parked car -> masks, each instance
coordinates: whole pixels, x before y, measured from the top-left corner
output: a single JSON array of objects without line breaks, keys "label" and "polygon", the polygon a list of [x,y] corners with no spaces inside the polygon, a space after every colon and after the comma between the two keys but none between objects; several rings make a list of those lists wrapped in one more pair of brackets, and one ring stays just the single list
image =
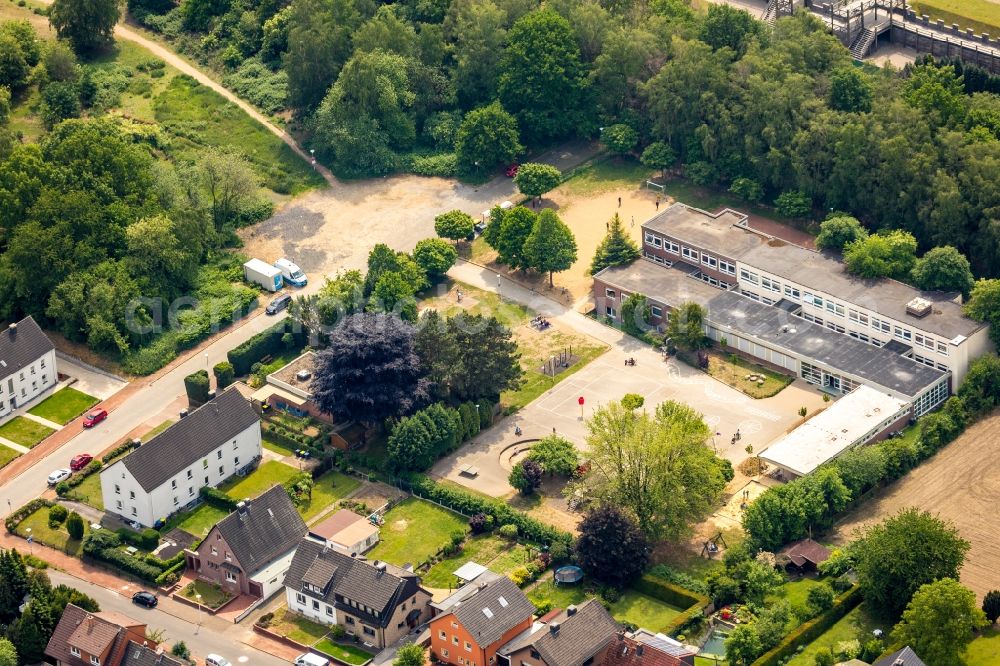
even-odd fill
[{"label": "parked car", "polygon": [[93,427],[108,417],[108,412],[103,409],[95,409],[88,413],[84,418],[83,427],[88,428]]},{"label": "parked car", "polygon": [[93,460],[93,456],[88,453],[82,453],[72,458],[70,466],[71,471],[78,471],[83,469]]},{"label": "parked car", "polygon": [[143,606],[147,608],[154,608],[157,606],[158,600],[154,594],[146,591],[139,591],[132,595],[132,601],[134,604]]},{"label": "parked car", "polygon": [[520,164],[514,163],[507,167],[505,171],[505,175],[510,178],[514,178],[517,175]]},{"label": "parked car", "polygon": [[329,666],[330,662],[329,660],[313,653],[307,653],[302,654],[295,658],[294,662],[295,666]]},{"label": "parked car", "polygon": [[274,299],[266,306],[265,311],[266,315],[274,315],[288,307],[292,300],[291,296],[287,294],[284,294]]},{"label": "parked car", "polygon": [[280,270],[283,280],[297,287],[302,287],[306,286],[308,282],[307,277],[295,263],[286,258],[281,258],[274,263],[274,267]]},{"label": "parked car", "polygon": [[208,654],[205,658],[205,662],[206,666],[231,666],[231,664],[228,660],[221,656],[216,654]]},{"label": "parked car", "polygon": [[49,486],[54,486],[70,477],[72,473],[70,469],[62,468],[54,471],[48,476],[47,481]]}]

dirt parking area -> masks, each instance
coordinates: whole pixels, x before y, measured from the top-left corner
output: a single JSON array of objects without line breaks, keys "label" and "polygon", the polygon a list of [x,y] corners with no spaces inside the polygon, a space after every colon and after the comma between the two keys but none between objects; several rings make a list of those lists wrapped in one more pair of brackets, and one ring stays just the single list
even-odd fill
[{"label": "dirt parking area", "polygon": [[1000,530],[1000,514],[997,510],[997,490],[1000,486],[1000,465],[995,454],[1000,437],[1000,413],[996,413],[970,428],[959,438],[904,478],[877,494],[847,516],[837,525],[833,540],[838,543],[845,543],[853,539],[853,533],[857,528],[879,522],[908,506],[923,509],[955,523],[961,535],[972,544],[961,573],[961,582],[969,587],[981,598],[988,590],[997,588],[997,573],[1000,569],[1000,541],[996,538]]}]

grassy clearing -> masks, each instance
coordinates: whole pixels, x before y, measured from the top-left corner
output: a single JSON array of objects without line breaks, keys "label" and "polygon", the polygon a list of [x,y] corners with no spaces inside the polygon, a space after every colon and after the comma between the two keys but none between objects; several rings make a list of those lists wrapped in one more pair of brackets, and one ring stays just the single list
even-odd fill
[{"label": "grassy clearing", "polygon": [[55,430],[19,415],[0,427],[0,437],[25,447],[32,448],[54,432]]},{"label": "grassy clearing", "polygon": [[[620,599],[611,605],[610,612],[615,619],[622,622],[629,622],[654,631],[660,631],[684,610],[670,605],[634,590],[629,589],[624,591]],[[556,586],[550,576],[526,594],[534,604],[548,599],[554,608],[565,608],[569,605],[578,605],[592,597],[581,585],[569,586]]]},{"label": "grassy clearing", "polygon": [[789,661],[787,666],[813,666],[815,662],[815,655],[823,648],[831,648],[835,650],[838,643],[859,639],[863,643],[871,637],[871,631],[876,628],[889,629],[889,627],[883,626],[866,613],[864,603],[851,611],[815,640],[798,653]]},{"label": "grassy clearing", "polygon": [[[79,555],[82,549],[82,540],[72,540],[65,528],[65,523],[54,530],[48,526],[48,517],[49,511],[48,507],[43,507],[30,515],[16,527],[15,533],[24,538],[31,536],[34,541],[59,550],[74,556]],[[91,530],[85,520],[85,535]]]},{"label": "grassy clearing", "polygon": [[[217,609],[233,598],[232,594],[222,589],[220,586],[211,584],[201,580],[197,580],[190,583],[183,589],[182,594],[185,597],[211,609]],[[196,596],[200,594],[200,599]]]},{"label": "grassy clearing", "polygon": [[351,645],[336,643],[328,639],[323,639],[312,647],[317,650],[333,657],[338,660],[354,666],[360,666],[371,660],[373,655],[361,649]]},{"label": "grassy clearing", "polygon": [[4,445],[0,444],[0,468],[5,466],[18,457],[20,453]]},{"label": "grassy clearing", "polygon": [[34,415],[61,424],[66,424],[100,401],[96,398],[71,387],[65,387],[52,395],[33,408],[28,411]]},{"label": "grassy clearing", "polygon": [[176,527],[197,537],[204,537],[216,523],[227,515],[226,511],[204,503],[189,512],[178,514],[162,531],[167,532],[167,527],[173,527],[172,523],[176,520]]},{"label": "grassy clearing", "polygon": [[463,516],[428,502],[415,498],[409,498],[386,512],[380,534],[380,542],[368,555],[369,559],[378,559],[397,565],[409,563],[417,564],[426,560],[449,542],[451,536],[454,532],[468,530],[467,521]]},{"label": "grassy clearing", "polygon": [[302,644],[311,646],[325,636],[329,631],[329,627],[312,621],[298,614],[289,611],[285,606],[274,612],[274,617],[269,626],[269,630]]},{"label": "grassy clearing", "polygon": [[779,588],[775,594],[769,596],[767,601],[771,602],[783,599],[787,600],[793,607],[806,606],[809,591],[826,583],[815,578],[802,578],[800,579],[786,582]]},{"label": "grassy clearing", "polygon": [[295,450],[287,445],[272,440],[268,438],[268,432],[262,432],[262,446],[266,449],[284,456],[295,456]]},{"label": "grassy clearing", "polygon": [[[544,334],[548,339],[536,346],[520,344],[522,369],[524,369],[524,383],[515,391],[506,391],[501,396],[501,401],[508,411],[514,411],[522,408],[553,387],[559,382],[574,374],[608,350],[608,346],[577,335],[566,334],[560,331],[550,331]],[[570,367],[552,377],[540,371],[542,364],[551,357],[554,349],[572,348],[573,354],[579,356],[579,360]]]},{"label": "grassy clearing", "polygon": [[72,489],[72,496],[76,499],[98,510],[104,510],[103,497],[101,489],[100,477],[100,473],[93,473],[77,486]]},{"label": "grassy clearing", "polygon": [[754,363],[748,361],[735,354],[718,351],[709,351],[709,363],[707,371],[709,375],[755,399],[760,399],[774,396],[794,381],[794,377],[776,372]]},{"label": "grassy clearing", "polygon": [[456,569],[470,561],[486,566],[498,573],[507,573],[493,568],[490,564],[499,557],[505,548],[510,544],[506,541],[491,535],[481,535],[470,539],[465,543],[462,550],[454,556],[444,559],[433,566],[421,577],[425,586],[436,588],[450,588],[456,586],[457,581],[453,574]]},{"label": "grassy clearing", "polygon": [[575,175],[559,187],[569,195],[584,196],[590,196],[610,191],[625,189],[631,189],[641,185],[653,174],[653,170],[643,166],[633,158],[608,158],[594,163],[580,169]]},{"label": "grassy clearing", "polygon": [[345,475],[335,471],[331,471],[318,478],[313,487],[310,501],[298,509],[305,521],[309,521],[330,507],[330,505],[348,495],[361,485],[361,481],[357,478]]},{"label": "grassy clearing", "polygon": [[918,14],[927,14],[933,22],[941,18],[949,28],[953,23],[958,24],[961,29],[972,28],[976,34],[988,33],[994,38],[1000,35],[1000,7],[995,3],[988,0],[915,0],[911,3]]},{"label": "grassy clearing", "polygon": [[221,489],[235,499],[240,500],[256,497],[276,484],[283,484],[298,473],[297,469],[281,462],[272,460],[263,463],[253,472],[245,477],[235,477],[219,487]]},{"label": "grassy clearing", "polygon": [[964,656],[966,664],[970,666],[1000,666],[1000,630],[991,628],[986,630],[969,645]]}]

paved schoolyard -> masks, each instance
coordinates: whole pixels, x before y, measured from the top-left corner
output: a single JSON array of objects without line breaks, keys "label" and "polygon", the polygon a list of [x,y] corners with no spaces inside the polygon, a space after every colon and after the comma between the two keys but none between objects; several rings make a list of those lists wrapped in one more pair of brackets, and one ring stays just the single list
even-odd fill
[{"label": "paved schoolyard", "polygon": [[[664,362],[659,354],[633,340],[625,339],[589,365],[561,382],[516,414],[509,417],[433,467],[431,473],[493,496],[500,496],[512,491],[507,482],[511,449],[519,440],[543,437],[554,430],[585,450],[586,425],[577,399],[584,397],[583,415],[588,418],[601,404],[620,399],[626,393],[639,393],[645,397],[645,407],[649,409],[666,400],[674,400],[688,404],[703,413],[708,424],[717,435],[713,439],[718,452],[736,464],[748,457],[745,448],[749,443],[757,453],[800,420],[798,409],[804,405],[811,413],[823,407],[822,395],[814,388],[800,379],[772,398],[754,400],[699,371],[676,360]],[[466,463],[479,468],[478,477],[470,478],[459,472]],[[742,440],[735,446],[730,445],[732,436],[739,428]],[[636,358],[636,365],[628,368],[624,363],[629,356]],[[519,437],[514,434],[515,421],[524,432]]]}]

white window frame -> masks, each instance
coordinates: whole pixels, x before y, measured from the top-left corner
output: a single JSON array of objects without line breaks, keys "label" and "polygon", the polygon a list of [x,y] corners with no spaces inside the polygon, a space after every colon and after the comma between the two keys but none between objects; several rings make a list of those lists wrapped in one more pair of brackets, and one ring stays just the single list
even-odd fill
[{"label": "white window frame", "polygon": [[759,284],[759,276],[755,273],[753,273],[744,268],[740,268],[740,279],[751,283],[755,285]]},{"label": "white window frame", "polygon": [[718,260],[714,257],[705,253],[702,253],[701,260],[702,264],[711,267],[709,268],[717,269],[718,265]]},{"label": "white window frame", "polygon": [[655,317],[662,318],[662,309],[660,306],[652,305],[650,307],[651,315]]},{"label": "white window frame", "polygon": [[719,259],[718,263],[720,272],[730,275],[735,276],[736,274],[736,265],[723,259]]},{"label": "white window frame", "polygon": [[616,300],[617,296],[617,292],[615,290],[608,288],[606,288],[605,293],[605,297],[608,299],[612,300]]},{"label": "white window frame", "polygon": [[684,258],[689,259],[697,263],[700,261],[700,252],[687,247],[688,246],[681,246],[681,254]]},{"label": "white window frame", "polygon": [[790,298],[794,300],[801,300],[801,292],[798,288],[792,287],[788,285],[784,285],[783,292],[784,296]]},{"label": "white window frame", "polygon": [[666,251],[673,254],[678,255],[680,254],[680,246],[676,243],[667,239],[664,239],[663,246]]}]

